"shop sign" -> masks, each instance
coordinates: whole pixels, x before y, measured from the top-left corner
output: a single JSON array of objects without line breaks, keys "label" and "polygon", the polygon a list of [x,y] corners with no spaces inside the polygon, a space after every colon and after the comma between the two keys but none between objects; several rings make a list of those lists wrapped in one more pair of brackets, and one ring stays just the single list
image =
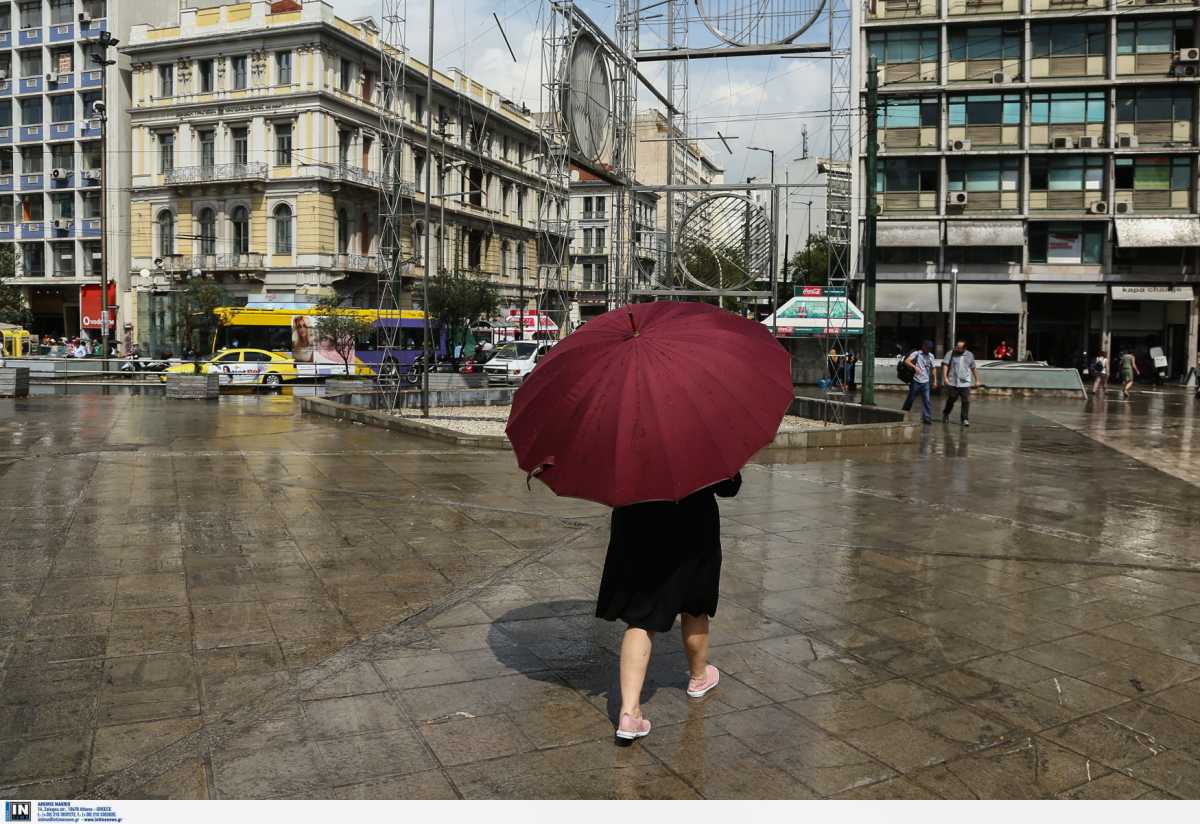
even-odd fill
[{"label": "shop sign", "polygon": [[1178,301],[1192,300],[1194,295],[1192,287],[1188,286],[1116,286],[1112,287],[1112,300],[1119,300]]}]

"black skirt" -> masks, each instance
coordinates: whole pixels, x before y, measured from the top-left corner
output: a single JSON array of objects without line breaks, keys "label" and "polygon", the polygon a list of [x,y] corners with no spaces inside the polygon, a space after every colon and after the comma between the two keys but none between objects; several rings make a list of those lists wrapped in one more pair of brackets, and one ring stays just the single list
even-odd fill
[{"label": "black skirt", "polygon": [[742,485],[739,475],[698,492],[678,502],[649,502],[613,509],[610,538],[596,609],[596,616],[608,620],[620,619],[632,627],[661,632],[669,631],[680,613],[714,616],[717,608],[721,562],[720,517],[716,497],[734,497]]}]

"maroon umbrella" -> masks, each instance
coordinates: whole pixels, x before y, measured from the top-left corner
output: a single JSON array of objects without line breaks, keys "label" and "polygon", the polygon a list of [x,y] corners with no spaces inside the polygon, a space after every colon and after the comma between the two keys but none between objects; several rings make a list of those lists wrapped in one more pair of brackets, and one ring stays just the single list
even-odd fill
[{"label": "maroon umbrella", "polygon": [[657,302],[627,305],[592,320],[549,351],[515,395],[506,431],[522,469],[544,481],[555,493],[617,506],[652,500],[677,500],[735,474],[756,451],[771,443],[793,397],[789,356],[765,326],[704,303]]}]

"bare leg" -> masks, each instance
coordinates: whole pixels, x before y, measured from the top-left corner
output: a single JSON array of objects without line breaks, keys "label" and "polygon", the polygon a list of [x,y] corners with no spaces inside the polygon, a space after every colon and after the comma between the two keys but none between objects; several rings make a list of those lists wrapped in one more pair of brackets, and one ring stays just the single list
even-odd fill
[{"label": "bare leg", "polygon": [[708,662],[709,640],[709,617],[705,615],[694,616],[683,613],[681,617],[681,628],[684,647],[688,661],[691,678],[703,679],[706,674],[706,669]]},{"label": "bare leg", "polygon": [[629,627],[623,637],[619,660],[621,697],[621,714],[627,713],[636,718],[641,718],[640,697],[646,674],[652,647],[653,633],[639,628]]}]

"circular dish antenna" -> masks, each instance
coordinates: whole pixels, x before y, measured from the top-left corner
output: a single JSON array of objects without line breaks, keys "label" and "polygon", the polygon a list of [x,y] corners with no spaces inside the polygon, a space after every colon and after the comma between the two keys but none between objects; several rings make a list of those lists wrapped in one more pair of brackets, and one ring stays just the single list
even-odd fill
[{"label": "circular dish antenna", "polygon": [[600,44],[590,33],[580,31],[577,36],[566,60],[562,107],[563,117],[574,151],[584,159],[599,164],[604,153],[609,147],[613,125],[613,95],[610,69],[607,58]]},{"label": "circular dish antenna", "polygon": [[768,215],[761,205],[748,196],[727,192],[705,197],[695,202],[687,211],[680,225],[675,258],[683,280],[694,286],[715,291],[748,289],[754,281],[770,278],[771,225]]},{"label": "circular dish antenna", "polygon": [[827,0],[695,0],[698,16],[714,36],[731,46],[758,46],[790,43],[803,34],[819,19]]}]

